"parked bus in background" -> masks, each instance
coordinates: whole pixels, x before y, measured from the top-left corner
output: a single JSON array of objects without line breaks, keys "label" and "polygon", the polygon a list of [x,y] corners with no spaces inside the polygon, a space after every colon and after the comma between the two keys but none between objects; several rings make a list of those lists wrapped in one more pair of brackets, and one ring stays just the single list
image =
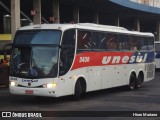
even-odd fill
[{"label": "parked bus in background", "polygon": [[156,66],[155,64],[156,67],[154,68],[159,69],[160,69],[160,41],[155,41],[155,62]]},{"label": "parked bus in background", "polygon": [[69,95],[73,95],[75,99],[78,99],[82,94],[86,92],[121,86],[128,86],[128,89],[132,90],[136,88],[140,88],[143,82],[149,81],[154,78],[155,68],[154,57],[155,59],[154,46],[154,35],[150,33],[144,33],[129,31],[126,29],[121,27],[109,26],[86,23],[80,23],[78,24],[45,24],[29,26],[21,28],[16,33],[12,47],[12,50],[9,76],[10,84],[10,92],[14,94],[57,97]]}]

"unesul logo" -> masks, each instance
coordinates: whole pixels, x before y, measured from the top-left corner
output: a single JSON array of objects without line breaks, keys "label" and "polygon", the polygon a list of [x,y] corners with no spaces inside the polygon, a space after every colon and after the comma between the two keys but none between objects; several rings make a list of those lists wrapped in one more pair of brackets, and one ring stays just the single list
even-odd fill
[{"label": "unesul logo", "polygon": [[136,63],[141,62],[146,62],[147,56],[147,54],[143,54],[145,55],[137,55],[139,56],[134,55],[130,57],[128,56],[104,56],[102,60],[102,64],[116,64],[123,63],[121,64],[131,63],[138,62]]}]

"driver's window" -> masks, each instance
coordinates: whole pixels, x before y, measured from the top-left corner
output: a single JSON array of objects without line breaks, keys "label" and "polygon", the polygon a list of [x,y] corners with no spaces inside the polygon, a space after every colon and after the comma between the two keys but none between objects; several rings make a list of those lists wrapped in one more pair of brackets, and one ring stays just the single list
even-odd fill
[{"label": "driver's window", "polygon": [[63,35],[62,44],[61,42],[62,48],[60,54],[60,58],[59,62],[60,72],[59,71],[60,76],[66,74],[72,65],[74,57],[75,49],[75,29],[69,29],[71,30],[66,30]]}]

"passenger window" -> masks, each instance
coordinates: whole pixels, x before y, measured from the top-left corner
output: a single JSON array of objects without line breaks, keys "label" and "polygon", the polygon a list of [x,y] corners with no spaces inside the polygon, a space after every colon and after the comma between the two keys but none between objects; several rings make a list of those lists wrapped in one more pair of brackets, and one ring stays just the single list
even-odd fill
[{"label": "passenger window", "polygon": [[129,39],[128,35],[120,35],[118,36],[119,42],[119,49],[120,51],[124,51],[129,50]]},{"label": "passenger window", "polygon": [[130,50],[133,51],[137,51],[138,49],[138,39],[137,41],[138,37],[134,36],[130,36]]},{"label": "passenger window", "polygon": [[80,31],[79,29],[78,33],[78,37],[77,46],[78,50],[83,50],[83,49],[87,50],[91,50],[92,46],[91,45],[91,32],[87,31]]},{"label": "passenger window", "polygon": [[117,38],[117,34],[113,34],[109,33],[107,34],[106,45],[106,49],[109,51],[114,51],[118,50],[118,43]]},{"label": "passenger window", "polygon": [[93,49],[100,50],[105,50],[105,46],[106,38],[105,34],[103,33],[94,32],[92,35]]},{"label": "passenger window", "polygon": [[139,37],[138,43],[138,47],[140,51],[146,50],[145,51],[149,48],[147,48],[147,38],[143,37]]},{"label": "passenger window", "polygon": [[150,38],[152,37],[148,38],[148,50],[153,50],[154,48],[154,38]]}]

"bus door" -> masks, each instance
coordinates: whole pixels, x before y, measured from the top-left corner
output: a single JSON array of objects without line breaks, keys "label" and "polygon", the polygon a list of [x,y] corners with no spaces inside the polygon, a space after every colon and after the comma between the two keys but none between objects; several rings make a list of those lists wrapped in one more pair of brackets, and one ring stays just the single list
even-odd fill
[{"label": "bus door", "polygon": [[[70,78],[68,77],[67,77],[68,75],[70,76],[70,73],[69,72],[70,69],[73,63],[75,52],[75,30],[73,29],[69,30],[67,30],[64,32],[62,41],[61,46],[62,46],[60,51],[59,66],[59,76],[63,76],[66,75],[66,76],[63,80],[64,81],[61,81],[63,85],[62,89],[63,88],[67,88],[71,89],[66,91],[67,90],[63,89],[61,90],[67,94],[70,94],[65,92],[70,92],[72,89],[72,87],[67,87],[70,86],[71,86],[71,84],[70,80],[67,80],[67,78]],[[69,74],[68,74],[66,73],[69,73]]]}]

